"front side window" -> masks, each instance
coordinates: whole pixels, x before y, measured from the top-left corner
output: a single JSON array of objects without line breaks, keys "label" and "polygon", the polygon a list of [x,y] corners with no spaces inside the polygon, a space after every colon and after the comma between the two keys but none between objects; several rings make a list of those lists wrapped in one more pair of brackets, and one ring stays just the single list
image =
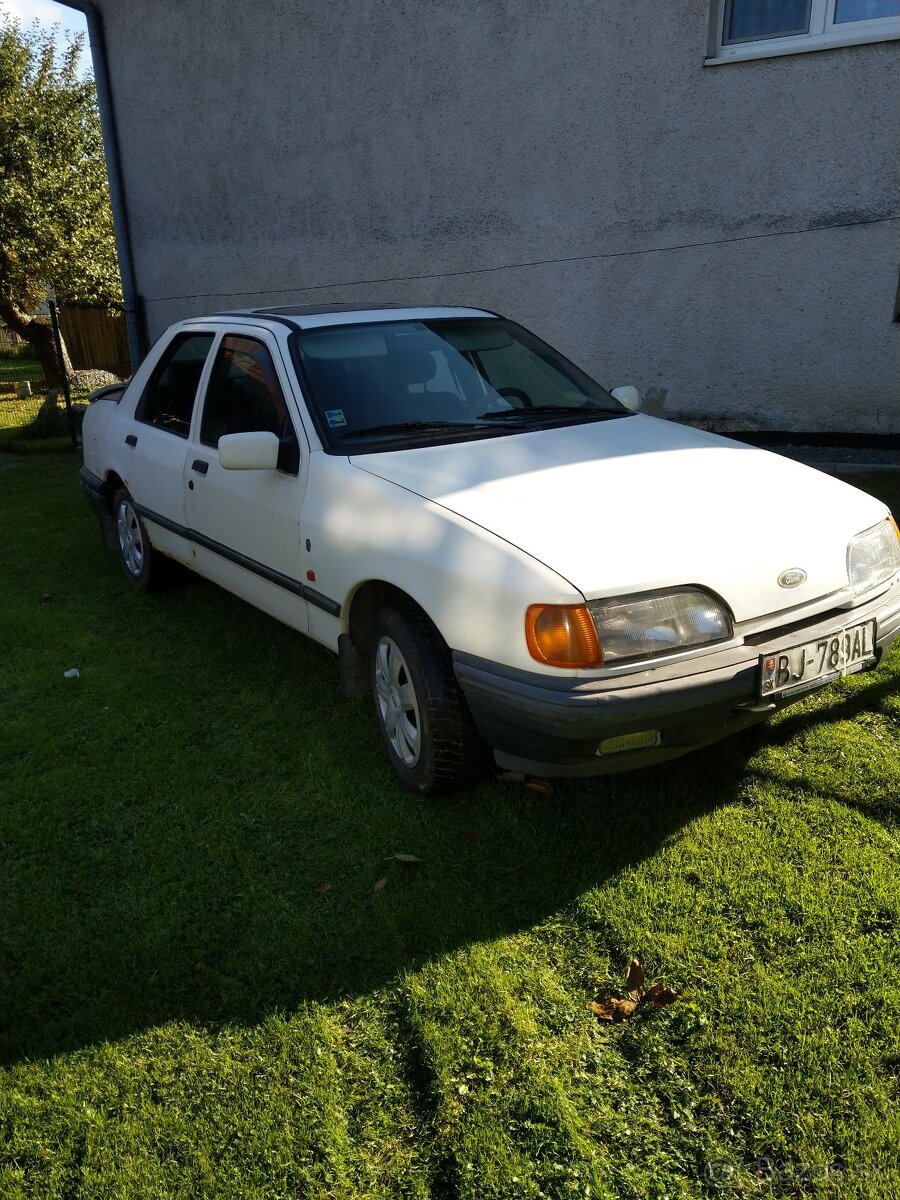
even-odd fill
[{"label": "front side window", "polygon": [[281,439],[292,432],[286,403],[271,354],[266,346],[256,338],[234,335],[224,337],[213,365],[201,424],[200,441],[209,446],[216,447],[220,437],[229,434],[261,431],[273,433]]},{"label": "front side window", "polygon": [[710,63],[771,56],[900,38],[900,0],[713,0],[711,11]]},{"label": "front side window", "polygon": [[135,416],[138,421],[157,426],[184,438],[188,437],[197,390],[206,360],[212,345],[214,335],[210,333],[185,333],[175,337],[154,370],[139,402]]},{"label": "front side window", "polygon": [[572,424],[630,416],[628,410],[581,370],[535,336],[511,322],[494,318],[456,318],[334,326],[292,334],[291,347],[324,447],[333,453],[364,453],[378,449],[501,436],[565,423]]}]

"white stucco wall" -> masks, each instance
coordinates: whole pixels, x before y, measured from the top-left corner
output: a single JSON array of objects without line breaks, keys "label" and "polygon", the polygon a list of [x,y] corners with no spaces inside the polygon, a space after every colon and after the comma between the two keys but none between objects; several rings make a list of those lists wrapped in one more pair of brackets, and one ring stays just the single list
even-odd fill
[{"label": "white stucco wall", "polygon": [[708,9],[706,0],[652,0],[599,4],[590,0],[284,0],[101,0],[139,283],[152,336],[177,317],[227,306],[313,300],[456,302],[494,307],[536,329],[608,385],[632,381],[646,394],[649,411],[709,417],[723,426],[900,432],[900,326],[891,323],[900,257],[896,117],[900,107],[900,42],[886,43],[704,68]]}]

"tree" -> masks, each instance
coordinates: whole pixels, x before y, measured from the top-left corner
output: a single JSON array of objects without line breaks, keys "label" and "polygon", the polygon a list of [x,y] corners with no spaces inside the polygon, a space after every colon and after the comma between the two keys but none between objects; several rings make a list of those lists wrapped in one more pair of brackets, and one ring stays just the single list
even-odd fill
[{"label": "tree", "polygon": [[[59,304],[88,303],[120,306],[121,294],[103,147],[93,76],[78,77],[78,60],[83,41],[82,34],[73,37],[62,54],[57,53],[51,33],[36,26],[26,29],[4,12],[0,12],[0,319],[32,345],[50,386],[61,384],[50,326],[33,314],[52,288]],[[66,354],[65,370],[71,370]]]}]

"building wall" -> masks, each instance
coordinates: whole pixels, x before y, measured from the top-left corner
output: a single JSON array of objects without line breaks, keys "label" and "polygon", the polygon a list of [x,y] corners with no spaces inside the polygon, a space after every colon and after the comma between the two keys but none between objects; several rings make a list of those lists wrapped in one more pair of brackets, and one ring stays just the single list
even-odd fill
[{"label": "building wall", "polygon": [[496,308],[536,329],[606,384],[636,383],[652,412],[707,418],[717,426],[900,432],[899,326],[891,324],[900,254],[896,126],[900,89],[896,41],[706,68],[707,0],[554,0],[153,0],[101,0],[138,276],[152,336],[180,316],[237,305],[317,301],[459,302]]}]

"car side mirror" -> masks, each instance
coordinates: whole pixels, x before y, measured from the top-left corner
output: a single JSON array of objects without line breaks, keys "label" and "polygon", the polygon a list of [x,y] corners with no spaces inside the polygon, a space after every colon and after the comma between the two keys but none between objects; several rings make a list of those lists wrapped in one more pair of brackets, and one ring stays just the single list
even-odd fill
[{"label": "car side mirror", "polygon": [[225,470],[275,470],[278,464],[280,442],[277,436],[270,432],[257,431],[224,435],[218,439],[219,463]]},{"label": "car side mirror", "polygon": [[612,396],[627,408],[634,412],[640,411],[642,403],[638,389],[632,385],[624,385],[616,388],[611,391]]}]

